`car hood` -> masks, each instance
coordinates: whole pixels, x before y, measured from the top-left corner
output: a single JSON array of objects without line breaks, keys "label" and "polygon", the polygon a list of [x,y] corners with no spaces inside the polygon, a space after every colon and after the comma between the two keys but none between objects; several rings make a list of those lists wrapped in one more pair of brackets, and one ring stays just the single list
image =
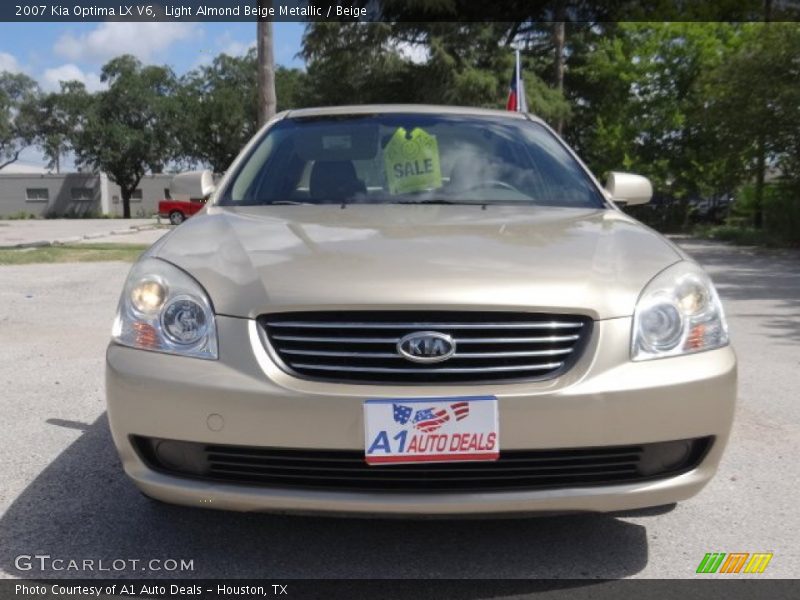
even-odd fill
[{"label": "car hood", "polygon": [[206,289],[218,314],[252,318],[264,313],[292,310],[349,309],[500,309],[584,314],[596,319],[630,316],[643,286],[657,273],[685,256],[664,238],[618,211],[607,209],[581,209],[544,207],[408,205],[209,207],[206,213],[194,217],[160,240],[149,253],[172,263],[192,274]]}]

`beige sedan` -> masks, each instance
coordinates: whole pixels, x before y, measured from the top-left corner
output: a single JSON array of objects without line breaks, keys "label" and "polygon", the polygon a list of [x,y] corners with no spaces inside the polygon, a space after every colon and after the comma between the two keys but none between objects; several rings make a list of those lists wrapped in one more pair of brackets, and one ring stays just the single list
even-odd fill
[{"label": "beige sedan", "polygon": [[425,515],[613,511],[673,503],[695,495],[715,473],[730,433],[736,394],[736,363],[720,301],[709,276],[678,247],[620,211],[619,205],[648,202],[653,189],[644,177],[612,172],[604,189],[559,137],[539,119],[522,113],[425,106],[363,106],[289,111],[279,115],[254,137],[215,189],[209,172],[184,174],[175,178],[176,192],[213,197],[201,213],[157,242],[132,268],[121,297],[107,356],[107,393],[111,430],[126,473],[146,496],[172,503],[232,510]]}]

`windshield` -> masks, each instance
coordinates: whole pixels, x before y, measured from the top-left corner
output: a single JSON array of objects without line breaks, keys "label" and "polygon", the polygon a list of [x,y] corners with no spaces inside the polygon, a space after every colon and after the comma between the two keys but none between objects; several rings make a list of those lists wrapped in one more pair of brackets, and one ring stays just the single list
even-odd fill
[{"label": "windshield", "polygon": [[603,199],[585,172],[557,139],[542,126],[529,121],[510,118],[415,114],[391,114],[316,118],[288,118],[276,123],[252,149],[234,174],[219,201],[221,205],[395,203],[480,204],[528,204],[568,207],[604,207]]}]

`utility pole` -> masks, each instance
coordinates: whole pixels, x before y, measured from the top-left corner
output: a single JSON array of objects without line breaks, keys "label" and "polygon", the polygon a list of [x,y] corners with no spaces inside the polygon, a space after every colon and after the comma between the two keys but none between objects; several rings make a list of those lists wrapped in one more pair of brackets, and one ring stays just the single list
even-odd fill
[{"label": "utility pole", "polygon": [[[275,85],[275,70],[273,44],[273,22],[260,16],[257,23],[258,88],[258,126],[260,127],[275,115],[277,104]],[[266,9],[272,6],[272,0],[259,0],[259,8]]]}]

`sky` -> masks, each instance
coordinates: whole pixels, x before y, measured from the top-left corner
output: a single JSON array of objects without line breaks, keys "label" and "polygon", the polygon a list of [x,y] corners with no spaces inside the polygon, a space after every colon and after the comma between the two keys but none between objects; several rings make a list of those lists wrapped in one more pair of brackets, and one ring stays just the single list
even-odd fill
[{"label": "sky", "polygon": [[[45,91],[59,90],[59,81],[76,79],[84,82],[90,91],[102,88],[99,75],[102,65],[115,56],[126,53],[134,55],[145,63],[169,65],[179,76],[223,52],[233,55],[243,55],[250,46],[255,46],[256,23],[230,22],[102,22],[80,23],[17,23],[1,22],[0,27],[0,71],[22,72],[34,78]],[[303,61],[295,55],[300,51],[304,24],[295,22],[275,22],[274,27],[274,49],[276,63],[284,66],[303,68]],[[21,164],[40,165],[44,163],[38,150],[28,149],[21,158]]]}]

